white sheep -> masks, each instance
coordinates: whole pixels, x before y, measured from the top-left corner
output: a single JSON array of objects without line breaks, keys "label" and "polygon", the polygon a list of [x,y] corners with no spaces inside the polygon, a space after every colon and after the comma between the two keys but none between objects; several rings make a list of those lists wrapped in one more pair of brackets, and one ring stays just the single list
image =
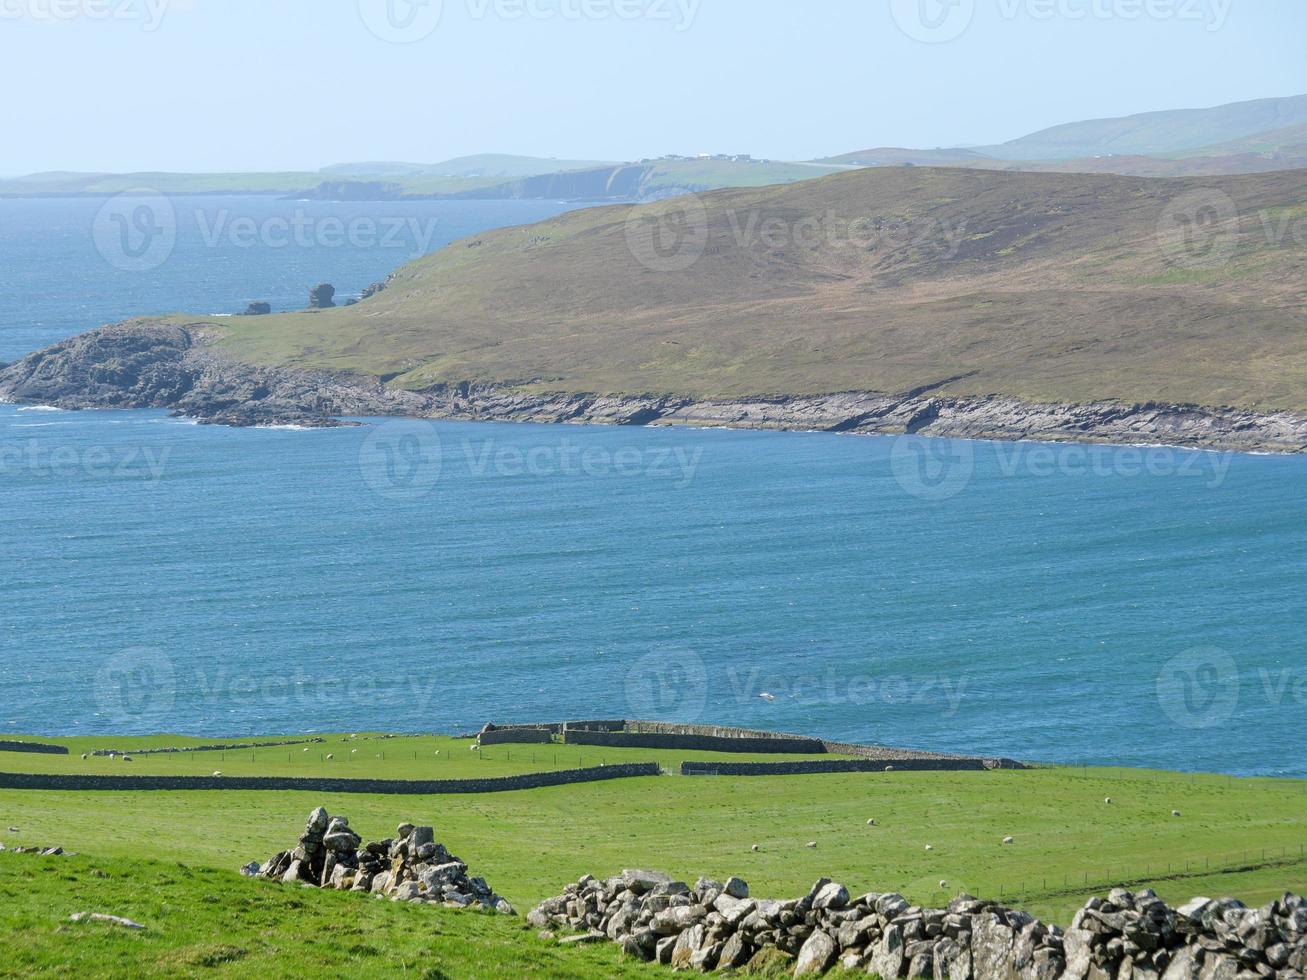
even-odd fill
[{"label": "white sheep", "polygon": [[1109,796],[1105,798],[1104,803],[1108,805],[1113,805],[1113,798]]},{"label": "white sheep", "polygon": [[933,851],[934,849],[933,845],[929,844],[928,844],[926,845],[925,846],[925,850],[929,852],[929,851]]},{"label": "white sheep", "polygon": [[871,818],[867,820],[867,826],[876,826],[876,818]]},{"label": "white sheep", "polygon": [[1006,836],[1003,840],[1003,845],[1010,845],[1015,843],[1014,837],[1010,836]]},{"label": "white sheep", "polygon": [[818,847],[818,843],[815,841],[810,841],[806,846],[810,849],[815,849]]},{"label": "white sheep", "polygon": [[325,757],[327,761],[331,761],[334,760],[334,754],[329,753]]},{"label": "white sheep", "polygon": [[214,771],[211,775],[215,778],[221,777],[224,774],[220,771]]}]

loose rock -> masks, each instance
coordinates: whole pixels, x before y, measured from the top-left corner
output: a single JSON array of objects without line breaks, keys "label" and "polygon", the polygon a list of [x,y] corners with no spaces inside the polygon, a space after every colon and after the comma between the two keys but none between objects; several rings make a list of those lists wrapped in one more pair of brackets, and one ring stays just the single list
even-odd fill
[{"label": "loose rock", "polygon": [[[475,906],[504,915],[516,915],[512,905],[493,891],[483,878],[468,875],[468,866],[435,841],[433,828],[400,824],[398,837],[365,844],[343,816],[332,817],[321,806],[309,815],[304,832],[295,848],[279,853],[262,864],[247,865],[241,872],[253,876],[333,890],[366,892],[395,901],[465,907]],[[541,922],[537,928],[545,928],[548,922]]]}]

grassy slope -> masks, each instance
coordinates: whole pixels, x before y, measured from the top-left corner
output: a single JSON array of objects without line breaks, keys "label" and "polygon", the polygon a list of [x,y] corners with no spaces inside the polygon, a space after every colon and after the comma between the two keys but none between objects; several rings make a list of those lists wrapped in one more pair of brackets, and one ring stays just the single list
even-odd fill
[{"label": "grassy slope", "polygon": [[[1270,242],[1264,229],[1307,217],[1307,172],[1188,181],[902,168],[855,171],[786,186],[703,194],[710,228],[704,256],[685,271],[653,272],[634,257],[625,233],[631,220],[642,230],[673,204],[585,209],[533,226],[483,234],[402,268],[390,290],[349,309],[210,323],[226,351],[249,361],[392,375],[410,387],[460,381],[541,382],[549,389],[595,392],[669,392],[708,397],[775,393],[804,394],[856,389],[902,391],[965,374],[941,390],[957,394],[1002,393],[1032,400],[1151,400],[1307,410],[1307,250],[1288,237]],[[1241,216],[1221,229],[1235,246],[1228,263],[1193,269],[1173,264],[1157,226],[1169,205],[1194,191],[1230,194]],[[882,238],[872,250],[847,242],[848,221],[857,219],[899,223],[913,230],[907,244]],[[754,230],[777,218],[785,229],[814,214],[826,227],[816,248],[791,235],[775,248]],[[950,255],[940,228],[960,230],[960,248]]]},{"label": "grassy slope", "polygon": [[[782,896],[800,892],[822,873],[841,878],[853,889],[899,889],[920,901],[940,900],[938,881],[979,894],[1017,896],[1054,918],[1062,917],[1086,895],[1118,880],[1147,880],[1171,899],[1230,888],[1254,902],[1285,888],[1307,887],[1307,863],[1298,856],[1307,839],[1307,782],[1117,770],[1046,769],[981,773],[886,773],[767,778],[660,777],[482,796],[414,797],[251,792],[101,793],[0,791],[0,827],[18,826],[18,835],[0,834],[7,844],[56,844],[101,858],[155,857],[229,870],[254,858],[264,859],[291,841],[306,812],[319,803],[347,814],[361,834],[379,840],[404,818],[433,824],[441,839],[517,905],[530,905],[586,871],[609,875],[624,866],[652,865],[684,876],[741,874],[759,894]],[[1205,865],[1245,864],[1249,869],[1222,885]],[[409,763],[410,769],[389,775],[422,775],[428,767]],[[0,769],[15,768],[15,757],[0,753]],[[1289,848],[1289,862],[1278,864],[1280,848]],[[1018,839],[1010,848],[999,843],[1009,833]],[[1195,862],[1185,878],[1184,861]]]},{"label": "grassy slope", "polygon": [[[473,977],[591,978],[655,976],[659,968],[622,961],[614,946],[566,949],[541,941],[522,920],[439,911],[236,878],[230,872],[141,859],[109,861],[97,858],[40,858],[0,855],[0,933],[6,941],[0,976],[47,974],[131,977],[223,976],[264,978],[313,976],[390,977],[401,975],[428,980]],[[72,914],[106,909],[148,926],[140,933],[98,923],[69,924]]]},{"label": "grassy slope", "polygon": [[[856,889],[899,890],[918,901],[939,903],[959,891],[1002,897],[1063,925],[1085,897],[1116,883],[1149,884],[1173,902],[1199,894],[1232,894],[1257,904],[1283,891],[1307,889],[1307,782],[1114,770],[1047,769],[1022,772],[870,774],[758,779],[665,777],[485,796],[407,797],[289,793],[101,793],[0,791],[0,827],[18,826],[17,834],[0,833],[6,844],[60,844],[80,856],[60,859],[0,853],[0,930],[7,948],[0,976],[46,970],[92,975],[199,975],[217,968],[233,976],[354,975],[595,977],[652,975],[652,968],[622,962],[612,946],[562,950],[540,941],[520,922],[241,880],[233,867],[269,856],[292,843],[307,812],[319,803],[342,814],[369,840],[388,836],[402,819],[432,824],[441,839],[523,911],[585,872],[608,875],[629,866],[651,866],[684,876],[740,874],[760,896],[794,896],[825,873]],[[404,756],[403,748],[427,741],[386,740],[386,775],[426,776],[430,765]],[[93,924],[69,925],[67,916],[85,910],[125,915],[148,926],[141,935]],[[0,769],[65,770],[82,762],[0,752]],[[172,736],[149,740],[72,740],[76,749],[98,744],[184,744]],[[96,759],[90,766],[121,772],[127,764]],[[267,748],[264,769],[283,766]],[[183,765],[170,756],[151,766]],[[313,761],[292,763],[336,772]],[[223,771],[237,770],[232,752]]]}]

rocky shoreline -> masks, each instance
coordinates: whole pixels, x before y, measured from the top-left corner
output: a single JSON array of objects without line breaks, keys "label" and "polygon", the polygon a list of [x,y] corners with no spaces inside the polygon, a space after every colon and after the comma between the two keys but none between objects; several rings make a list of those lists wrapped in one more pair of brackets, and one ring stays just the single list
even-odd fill
[{"label": "rocky shoreline", "polygon": [[899,394],[855,392],[802,396],[764,396],[735,400],[700,400],[672,395],[602,395],[527,391],[519,386],[467,383],[417,391],[390,388],[379,378],[245,365],[214,350],[207,325],[184,326],[154,321],[135,321],[90,331],[0,368],[0,400],[65,408],[163,408],[204,423],[238,426],[292,425],[310,427],[348,425],[343,416],[393,416],[455,420],[628,425],[665,425],[815,431],[859,434],[909,434],[970,439],[1161,445],[1243,452],[1297,453],[1307,451],[1307,414],[1153,403],[1126,405],[1105,402],[1081,404],[1029,403],[1005,396],[954,397],[935,394],[936,386]]}]

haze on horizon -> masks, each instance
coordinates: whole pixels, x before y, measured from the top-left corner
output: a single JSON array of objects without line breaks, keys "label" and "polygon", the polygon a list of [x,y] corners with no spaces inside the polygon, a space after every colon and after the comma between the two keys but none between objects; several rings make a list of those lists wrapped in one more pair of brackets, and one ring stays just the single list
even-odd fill
[{"label": "haze on horizon", "polygon": [[1307,4],[1291,0],[825,0],[820,5],[781,0],[313,0],[4,0],[0,0],[0,83],[9,95],[0,109],[7,144],[0,156],[0,176],[51,170],[122,171],[309,170],[356,159],[431,162],[471,153],[502,152],[576,159],[628,160],[671,153],[742,152],[775,159],[803,160],[880,145],[928,147],[994,143],[1067,121],[1306,93]]}]

